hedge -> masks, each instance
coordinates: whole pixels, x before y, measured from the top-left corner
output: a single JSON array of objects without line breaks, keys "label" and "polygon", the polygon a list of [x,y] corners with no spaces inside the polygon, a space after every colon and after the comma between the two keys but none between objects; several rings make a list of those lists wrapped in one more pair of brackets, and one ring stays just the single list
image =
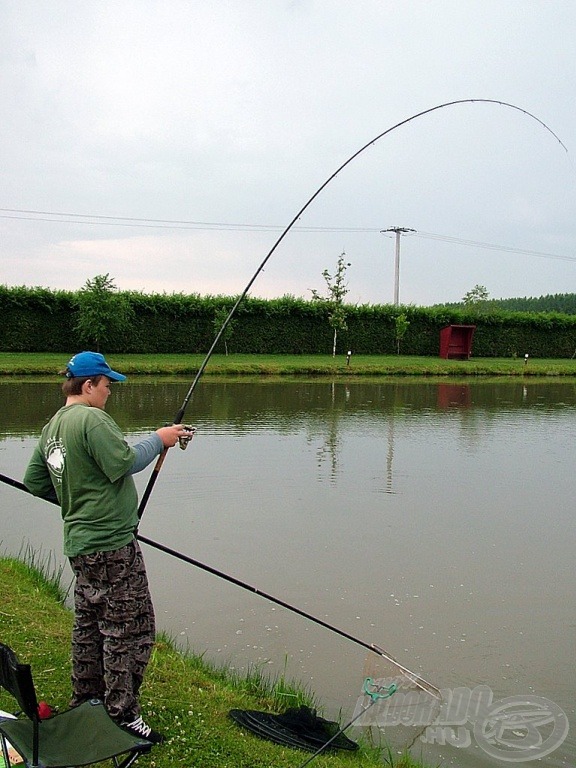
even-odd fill
[{"label": "hedge", "polygon": [[[396,353],[395,322],[401,312],[410,323],[400,346],[401,354],[431,356],[439,355],[439,336],[441,328],[450,324],[474,324],[476,328],[472,354],[476,357],[506,357],[528,353],[531,357],[562,358],[572,357],[576,349],[576,316],[556,313],[463,310],[450,308],[380,305],[346,305],[347,330],[338,333],[338,353],[343,354],[349,349],[356,354],[392,354]],[[131,304],[134,320],[130,325],[109,342],[104,353],[206,353],[216,336],[215,319],[223,308],[229,311],[238,297],[122,292],[121,296]],[[328,319],[329,306],[325,303],[286,296],[270,300],[247,297],[238,307],[227,344],[230,353],[261,354],[331,354],[333,332]],[[85,348],[75,329],[77,314],[76,293],[38,288],[0,286],[0,351],[23,352],[68,352]],[[225,351],[222,340],[217,352]]]}]

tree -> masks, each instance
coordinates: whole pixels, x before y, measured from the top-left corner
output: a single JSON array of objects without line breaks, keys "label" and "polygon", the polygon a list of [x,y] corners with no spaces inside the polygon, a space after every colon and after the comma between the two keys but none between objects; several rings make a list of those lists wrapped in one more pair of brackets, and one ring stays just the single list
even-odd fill
[{"label": "tree", "polygon": [[467,308],[479,308],[480,305],[488,301],[489,297],[489,294],[485,286],[477,284],[474,288],[467,292],[462,299],[462,301]]},{"label": "tree", "polygon": [[397,346],[397,354],[400,355],[400,345],[401,341],[405,335],[410,323],[405,313],[401,313],[395,317],[395,335]]},{"label": "tree", "polygon": [[[219,307],[221,308],[216,309],[213,323],[215,334],[216,336],[220,331],[229,314],[229,309],[225,306]],[[224,343],[225,351],[225,355],[228,356],[228,341],[231,337],[233,333],[236,320],[230,320],[222,334],[221,339]]]},{"label": "tree", "polygon": [[82,342],[100,351],[103,345],[110,343],[113,339],[122,335],[132,321],[134,314],[128,299],[123,295],[116,293],[117,289],[108,273],[104,275],[96,275],[93,279],[88,279],[75,298],[75,304],[78,313],[75,328]]},{"label": "tree", "polygon": [[351,264],[345,260],[346,253],[342,252],[338,259],[336,271],[332,276],[326,268],[322,274],[327,285],[328,291],[328,297],[321,296],[315,289],[311,289],[313,300],[326,303],[328,307],[328,315],[329,323],[334,332],[332,354],[334,358],[336,354],[337,337],[338,331],[343,331],[347,330],[346,313],[344,306],[344,298],[348,291],[346,280],[346,270]]}]

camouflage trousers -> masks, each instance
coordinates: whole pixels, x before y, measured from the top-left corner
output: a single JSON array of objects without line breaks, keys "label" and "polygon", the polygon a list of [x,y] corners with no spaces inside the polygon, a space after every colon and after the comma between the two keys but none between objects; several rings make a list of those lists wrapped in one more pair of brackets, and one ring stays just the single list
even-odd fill
[{"label": "camouflage trousers", "polygon": [[155,633],[155,620],[142,553],[138,541],[134,541],[118,550],[71,557],[70,562],[76,578],[74,591],[75,619],[72,636],[72,695],[71,706],[76,706],[89,698],[97,698],[103,701],[111,717],[118,720],[132,722],[140,713],[138,694],[154,643]]}]

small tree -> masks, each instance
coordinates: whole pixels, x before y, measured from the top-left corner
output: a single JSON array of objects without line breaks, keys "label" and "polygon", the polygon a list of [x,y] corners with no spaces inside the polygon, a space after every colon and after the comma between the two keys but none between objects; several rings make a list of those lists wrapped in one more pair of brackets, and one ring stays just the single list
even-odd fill
[{"label": "small tree", "polygon": [[405,335],[410,324],[405,313],[401,313],[395,317],[395,335],[397,346],[397,354],[400,355],[400,344]]},{"label": "small tree", "polygon": [[315,289],[311,289],[313,300],[324,302],[328,305],[329,310],[328,313],[329,323],[334,332],[332,354],[334,358],[336,354],[337,337],[338,331],[343,331],[347,330],[346,313],[344,306],[344,298],[348,291],[346,280],[346,270],[351,264],[345,260],[346,253],[342,252],[337,262],[336,273],[332,276],[326,268],[322,274],[328,287],[328,297],[321,296]]},{"label": "small tree", "polygon": [[489,294],[485,286],[477,284],[474,288],[467,292],[462,299],[462,301],[467,308],[478,309],[489,300]]},{"label": "small tree", "polygon": [[87,280],[83,287],[75,297],[75,303],[78,314],[75,326],[77,332],[83,343],[95,347],[96,351],[100,351],[102,346],[108,343],[116,337],[121,336],[128,328],[133,318],[133,311],[127,298],[116,293],[117,289],[109,274],[104,274]]},{"label": "small tree", "polygon": [[[225,306],[219,307],[221,308],[216,309],[213,324],[215,335],[219,333],[225,321],[229,314],[229,309]],[[231,337],[233,333],[235,324],[235,320],[231,320],[227,325],[220,339],[224,342],[225,351],[225,355],[228,356],[228,341]]]}]

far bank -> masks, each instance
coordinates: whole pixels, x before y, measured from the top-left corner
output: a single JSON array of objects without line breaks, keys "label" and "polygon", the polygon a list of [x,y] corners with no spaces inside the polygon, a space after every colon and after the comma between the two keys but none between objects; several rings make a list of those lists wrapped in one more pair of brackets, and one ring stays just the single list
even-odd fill
[{"label": "far bank", "polygon": [[[481,358],[473,357],[469,360],[456,360],[437,357],[394,355],[285,355],[213,354],[203,374],[217,376],[318,376],[341,377],[380,376],[430,376],[453,377],[502,376],[513,377],[543,377],[576,376],[576,359],[520,358]],[[105,352],[107,359],[112,366],[130,375],[196,375],[204,360],[204,355],[192,354],[109,354]],[[63,353],[34,353],[0,352],[0,376],[57,376],[68,360],[78,349]]]}]

